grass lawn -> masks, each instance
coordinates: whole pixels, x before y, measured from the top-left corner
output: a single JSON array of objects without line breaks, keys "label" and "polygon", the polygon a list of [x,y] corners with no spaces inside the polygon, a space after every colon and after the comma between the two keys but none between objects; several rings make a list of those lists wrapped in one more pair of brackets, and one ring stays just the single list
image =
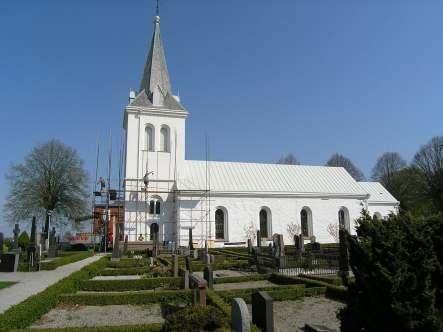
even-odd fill
[{"label": "grass lawn", "polygon": [[0,289],[1,289],[14,285],[12,284],[16,284],[16,282],[4,281],[0,281]]}]

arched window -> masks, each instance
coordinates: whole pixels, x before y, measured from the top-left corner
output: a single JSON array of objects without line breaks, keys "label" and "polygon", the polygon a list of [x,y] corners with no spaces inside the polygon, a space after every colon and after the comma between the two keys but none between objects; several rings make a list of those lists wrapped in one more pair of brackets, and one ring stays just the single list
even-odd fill
[{"label": "arched window", "polygon": [[160,134],[160,151],[166,152],[170,152],[170,144],[169,131],[169,127],[168,127],[164,125],[161,127]]},{"label": "arched window", "polygon": [[264,207],[260,211],[259,215],[260,225],[260,229],[261,237],[264,238],[268,238],[270,237],[272,232],[271,228],[270,211],[269,209]]},{"label": "arched window", "polygon": [[349,212],[346,207],[341,207],[338,213],[339,224],[339,228],[347,230],[349,233],[350,229],[349,216]]},{"label": "arched window", "polygon": [[308,214],[306,210],[307,209],[302,209],[300,214],[301,220],[301,232],[304,237],[308,237],[309,236],[308,221]]},{"label": "arched window", "polygon": [[301,228],[301,232],[304,237],[309,237],[313,235],[312,213],[311,209],[307,207],[303,207],[300,213]]},{"label": "arched window", "polygon": [[160,200],[157,200],[155,204],[155,213],[156,215],[160,215],[160,210],[161,206],[159,205],[161,205]]},{"label": "arched window", "polygon": [[146,146],[146,150],[150,151],[154,151],[155,149],[155,133],[154,127],[151,125],[147,125],[145,129],[145,133],[146,139],[145,137]]},{"label": "arched window", "polygon": [[149,204],[149,214],[154,214],[154,204],[155,204],[154,200],[151,200]]},{"label": "arched window", "polygon": [[215,212],[215,232],[216,240],[224,240],[225,238],[225,214],[223,210],[219,208]]}]

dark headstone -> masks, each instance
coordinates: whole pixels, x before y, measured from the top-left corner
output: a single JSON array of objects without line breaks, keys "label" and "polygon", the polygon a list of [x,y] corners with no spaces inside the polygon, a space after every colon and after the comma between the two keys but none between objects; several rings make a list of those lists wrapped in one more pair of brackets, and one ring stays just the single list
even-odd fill
[{"label": "dark headstone", "polygon": [[268,293],[263,291],[259,291],[252,294],[252,323],[254,324],[264,332],[274,332],[273,319],[273,300]]},{"label": "dark headstone", "polygon": [[319,242],[315,242],[313,243],[312,244],[312,251],[319,251],[321,250],[321,246]]},{"label": "dark headstone", "polygon": [[252,244],[252,240],[250,239],[247,240],[248,250],[249,254],[252,254],[253,248]]},{"label": "dark headstone", "polygon": [[32,270],[34,266],[35,262],[36,244],[36,219],[34,216],[32,220],[31,233],[30,240],[29,244],[27,248],[27,254],[28,260],[29,270]]},{"label": "dark headstone", "polygon": [[190,257],[188,256],[186,256],[185,261],[186,270],[188,270],[191,275],[192,273],[192,261]]},{"label": "dark headstone", "polygon": [[183,273],[182,280],[182,285],[184,289],[189,289],[189,277],[190,275],[188,270],[186,268]]},{"label": "dark headstone", "polygon": [[303,234],[299,234],[299,247],[297,249],[301,252],[305,251],[304,250],[304,239]]},{"label": "dark headstone", "polygon": [[349,263],[348,246],[346,238],[346,230],[341,228],[340,230],[339,228],[339,274],[341,278],[342,276],[343,282],[346,286],[348,284],[349,270]]},{"label": "dark headstone", "polygon": [[284,244],[283,235],[281,234],[274,234],[273,237],[273,239],[274,253],[276,257],[280,257],[284,256]]},{"label": "dark headstone", "polygon": [[19,261],[19,256],[21,255],[17,252],[13,252],[15,253],[6,253],[0,254],[0,272],[17,272],[18,265]]},{"label": "dark headstone", "polygon": [[208,248],[208,242],[209,241],[205,240],[205,254],[207,255],[209,253]]},{"label": "dark headstone", "polygon": [[0,232],[0,233],[0,254],[3,254],[4,236],[2,232]]},{"label": "dark headstone", "polygon": [[260,230],[257,230],[257,247],[261,247],[261,234]]},{"label": "dark headstone", "polygon": [[128,235],[125,235],[124,242],[124,249],[123,251],[124,255],[127,255],[128,239]]},{"label": "dark headstone", "polygon": [[299,244],[300,239],[298,235],[295,235],[293,236],[294,240],[294,245],[296,250],[298,250],[300,247],[300,242]]},{"label": "dark headstone", "polygon": [[48,258],[53,258],[57,256],[57,246],[55,234],[56,233],[55,228],[54,226],[52,229],[52,230],[49,235],[49,243],[48,254]]},{"label": "dark headstone", "polygon": [[213,287],[213,282],[214,284],[213,277],[213,271],[212,266],[208,265],[206,266],[205,267],[203,273],[204,278],[207,282],[208,288],[212,289]]},{"label": "dark headstone", "polygon": [[194,249],[193,244],[192,229],[193,228],[189,228],[189,249],[192,250]]},{"label": "dark headstone", "polygon": [[241,298],[235,298],[232,300],[231,315],[231,321],[232,331],[237,332],[250,332],[250,317],[248,308],[246,302]]}]

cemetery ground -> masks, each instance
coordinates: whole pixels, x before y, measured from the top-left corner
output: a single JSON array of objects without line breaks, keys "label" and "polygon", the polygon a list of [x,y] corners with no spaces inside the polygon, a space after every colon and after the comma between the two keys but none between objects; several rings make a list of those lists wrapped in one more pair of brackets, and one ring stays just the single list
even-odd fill
[{"label": "cemetery ground", "polygon": [[[10,308],[0,315],[0,331],[18,330],[51,331],[195,331],[201,330],[218,331],[231,331],[231,321],[247,320],[247,326],[259,309],[264,317],[272,311],[274,331],[301,331],[305,323],[323,325],[337,331],[340,325],[335,312],[343,306],[346,291],[337,277],[290,276],[275,272],[259,273],[246,248],[209,249],[207,254],[204,249],[174,255],[165,252],[154,258],[146,256],[146,251],[128,255],[116,260],[108,256],[94,256],[96,260],[51,285],[37,294]],[[272,299],[273,306],[253,304],[257,291],[263,292]],[[243,300],[248,313],[240,316],[232,308],[239,298]],[[264,331],[259,323],[250,325],[251,331]],[[58,273],[55,269],[43,273]]]}]

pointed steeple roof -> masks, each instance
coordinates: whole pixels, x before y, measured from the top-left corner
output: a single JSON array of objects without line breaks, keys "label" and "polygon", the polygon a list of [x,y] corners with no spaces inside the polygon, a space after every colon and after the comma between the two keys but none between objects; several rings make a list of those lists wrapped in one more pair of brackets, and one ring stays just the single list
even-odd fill
[{"label": "pointed steeple roof", "polygon": [[144,89],[151,101],[152,101],[152,96],[158,92],[159,92],[164,96],[171,92],[171,86],[163,47],[160,34],[160,17],[155,15],[154,22],[154,31],[149,52],[145,66],[143,76],[140,87],[140,92]]}]

